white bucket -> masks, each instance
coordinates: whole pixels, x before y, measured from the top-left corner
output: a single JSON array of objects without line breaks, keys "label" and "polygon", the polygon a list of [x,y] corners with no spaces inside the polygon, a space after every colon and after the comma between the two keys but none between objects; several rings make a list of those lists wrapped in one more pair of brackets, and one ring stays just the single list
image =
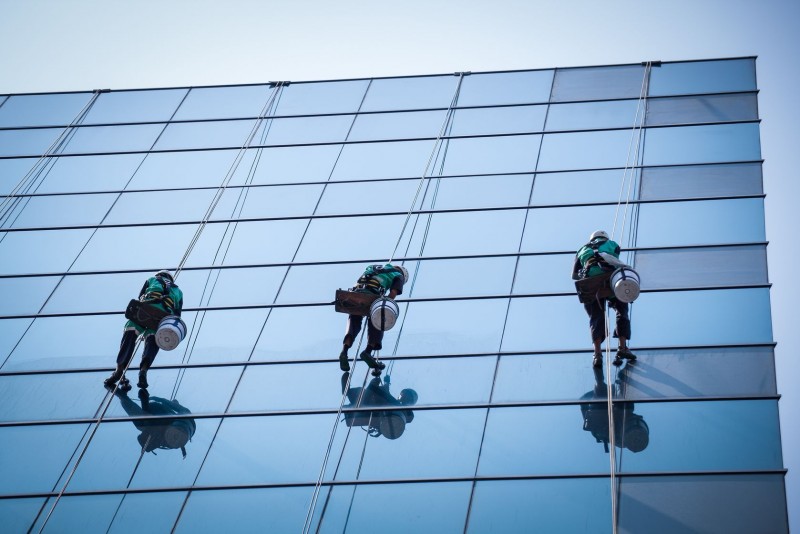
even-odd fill
[{"label": "white bucket", "polygon": [[155,334],[156,343],[160,349],[168,351],[175,349],[186,335],[186,326],[179,316],[170,315],[161,320],[158,328]]},{"label": "white bucket", "polygon": [[399,308],[395,301],[386,297],[382,297],[375,300],[370,307],[370,311],[369,315],[372,325],[379,330],[384,331],[390,330],[395,324],[399,315]]},{"label": "white bucket", "polygon": [[619,300],[626,303],[630,303],[636,300],[640,292],[640,279],[638,273],[630,267],[622,267],[613,273],[611,279],[611,284],[615,297]]}]

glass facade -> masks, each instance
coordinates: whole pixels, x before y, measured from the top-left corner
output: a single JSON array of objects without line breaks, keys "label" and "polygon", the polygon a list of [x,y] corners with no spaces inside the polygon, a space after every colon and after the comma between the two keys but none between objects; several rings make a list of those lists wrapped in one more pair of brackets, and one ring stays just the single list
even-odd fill
[{"label": "glass facade", "polygon": [[[0,521],[7,532],[364,532],[377,526],[385,532],[788,532],[767,270],[755,59],[738,58],[670,63],[239,86],[1,96],[0,105],[0,377]],[[592,339],[570,275],[575,251],[599,228],[608,230],[641,276],[641,296],[631,306],[633,361],[612,367],[613,337],[602,369],[592,368]],[[128,299],[159,269],[177,270],[188,334],[175,351],[158,353],[145,390],[105,389],[102,383],[114,366]],[[354,340],[350,373],[341,372],[338,359],[347,316],[333,310],[334,291],[352,286],[366,266],[391,260],[411,273],[398,302],[399,322],[383,337],[384,372],[376,378],[356,355],[367,345],[366,335]],[[395,400],[409,388],[418,394],[414,405]],[[127,375],[135,382],[140,346]]]}]

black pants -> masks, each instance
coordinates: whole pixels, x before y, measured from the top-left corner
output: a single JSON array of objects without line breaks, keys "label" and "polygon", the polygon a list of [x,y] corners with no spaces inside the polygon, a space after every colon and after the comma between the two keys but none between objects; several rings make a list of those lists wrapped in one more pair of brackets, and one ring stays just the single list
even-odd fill
[{"label": "black pants", "polygon": [[[343,345],[347,348],[351,347],[361,330],[363,321],[366,317],[355,315],[348,315],[347,332],[343,340]],[[384,333],[373,325],[369,318],[366,318],[368,326],[367,334],[368,338],[367,345],[367,350],[380,350],[382,347],[382,341]]]},{"label": "black pants", "polygon": [[[606,299],[595,299],[584,304],[586,311],[590,318],[589,323],[592,339],[592,341],[598,340],[603,341],[606,339],[605,328],[605,305]],[[629,307],[627,303],[614,299],[607,299],[608,306],[616,311],[616,326],[613,336],[630,339],[631,335],[631,326],[628,314]]]},{"label": "black pants", "polygon": [[[136,341],[138,334],[135,330],[129,329],[124,332],[120,345],[120,349],[116,361],[118,366],[127,367],[132,357],[136,345]],[[156,344],[154,335],[148,335],[145,339],[144,344],[144,348],[141,367],[147,368],[151,367],[160,348]]]}]

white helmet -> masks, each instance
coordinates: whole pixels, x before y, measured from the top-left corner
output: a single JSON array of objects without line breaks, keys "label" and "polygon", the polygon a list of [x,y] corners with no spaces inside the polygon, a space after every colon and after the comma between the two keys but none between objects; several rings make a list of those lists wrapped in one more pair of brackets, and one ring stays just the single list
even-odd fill
[{"label": "white helmet", "polygon": [[409,274],[408,269],[401,265],[399,266],[395,266],[395,269],[400,271],[401,272],[403,276],[404,284],[409,282]]},{"label": "white helmet", "polygon": [[602,238],[608,240],[609,238],[608,234],[604,231],[603,230],[600,230],[593,232],[590,236],[589,240],[590,242],[598,238]]},{"label": "white helmet", "polygon": [[156,273],[155,273],[154,277],[158,278],[159,277],[164,277],[169,279],[169,280],[174,282],[174,279],[172,274],[167,270],[161,270]]}]

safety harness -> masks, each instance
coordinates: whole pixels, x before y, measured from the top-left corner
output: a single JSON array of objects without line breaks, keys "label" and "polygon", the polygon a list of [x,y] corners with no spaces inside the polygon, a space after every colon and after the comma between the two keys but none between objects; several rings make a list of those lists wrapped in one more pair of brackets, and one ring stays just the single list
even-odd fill
[{"label": "safety harness", "polygon": [[175,309],[175,304],[170,294],[170,289],[173,287],[177,287],[177,285],[161,277],[156,277],[156,279],[162,286],[162,291],[149,291],[139,298],[141,302],[150,303],[161,303],[168,309],[169,314],[173,314]]}]

